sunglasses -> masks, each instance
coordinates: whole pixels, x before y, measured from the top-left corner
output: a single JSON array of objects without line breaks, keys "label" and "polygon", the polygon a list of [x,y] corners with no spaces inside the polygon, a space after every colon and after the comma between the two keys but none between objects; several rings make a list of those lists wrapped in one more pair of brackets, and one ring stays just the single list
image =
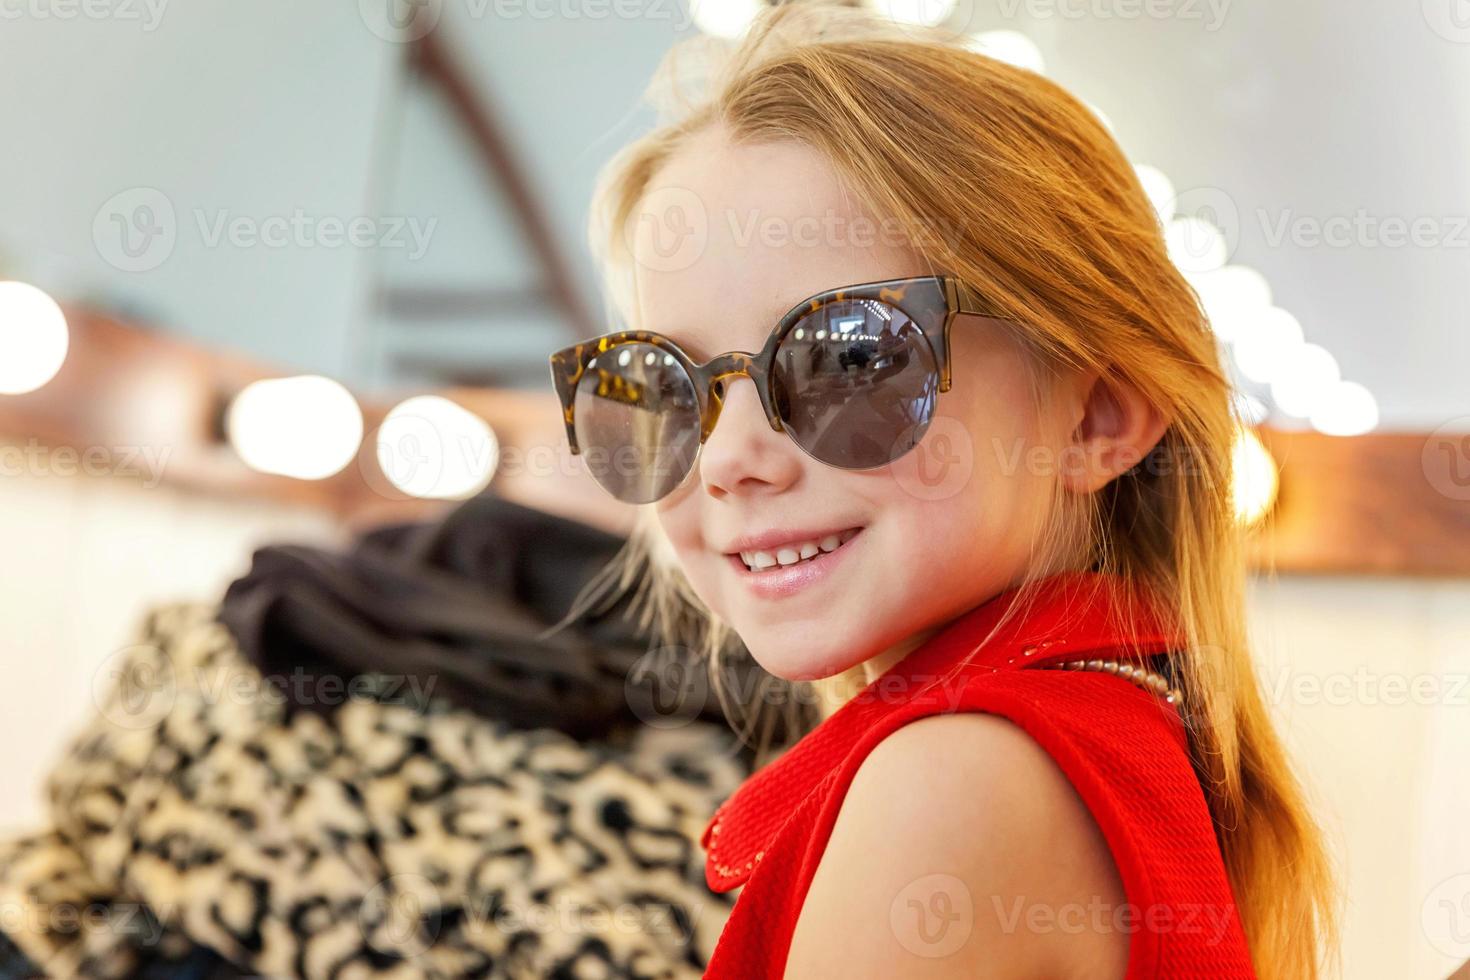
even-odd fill
[{"label": "sunglasses", "polygon": [[972,289],[955,277],[940,275],[873,282],[830,289],[801,301],[781,317],[759,353],[730,351],[697,364],[670,338],[641,329],[614,332],[558,351],[550,356],[552,379],[561,402],[570,451],[585,456],[589,470],[601,486],[618,500],[634,504],[654,503],[679,487],[694,469],[699,449],[714,429],[728,385],[742,375],[753,381],[770,428],[787,434],[808,456],[834,467],[859,470],[883,466],[900,458],[920,442],[933,416],[937,394],[950,389],[950,327],[957,315],[997,316]]}]

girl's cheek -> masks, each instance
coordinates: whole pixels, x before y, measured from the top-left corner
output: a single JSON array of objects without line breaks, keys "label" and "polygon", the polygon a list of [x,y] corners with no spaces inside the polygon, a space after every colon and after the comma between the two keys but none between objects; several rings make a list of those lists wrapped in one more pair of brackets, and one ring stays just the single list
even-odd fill
[{"label": "girl's cheek", "polygon": [[727,611],[721,597],[719,585],[723,558],[703,546],[695,534],[675,542],[674,550],[679,567],[702,603],[718,617],[725,618]]},{"label": "girl's cheek", "polygon": [[655,516],[664,536],[683,566],[691,554],[698,546],[698,532],[697,513],[694,507],[683,505],[683,498],[671,496],[655,504]]}]

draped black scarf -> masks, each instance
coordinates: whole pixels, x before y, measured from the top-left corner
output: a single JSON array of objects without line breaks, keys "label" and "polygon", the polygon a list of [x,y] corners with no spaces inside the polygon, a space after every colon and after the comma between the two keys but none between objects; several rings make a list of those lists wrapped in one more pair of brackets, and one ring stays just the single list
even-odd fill
[{"label": "draped black scarf", "polygon": [[[626,538],[486,494],[468,500],[437,521],[384,526],[361,534],[345,552],[283,543],[256,550],[249,572],[229,585],[218,613],[251,663],[280,687],[290,710],[331,711],[345,682],[372,678],[378,695],[412,698],[422,694],[519,728],[552,727],[579,738],[598,737],[617,727],[670,716],[668,684],[642,683],[637,666],[656,643],[630,616],[631,592],[594,605],[548,636],[542,633],[569,614],[584,586],[615,559]],[[689,663],[678,673],[683,717],[725,720],[703,664]],[[727,669],[760,671],[742,649]]]}]

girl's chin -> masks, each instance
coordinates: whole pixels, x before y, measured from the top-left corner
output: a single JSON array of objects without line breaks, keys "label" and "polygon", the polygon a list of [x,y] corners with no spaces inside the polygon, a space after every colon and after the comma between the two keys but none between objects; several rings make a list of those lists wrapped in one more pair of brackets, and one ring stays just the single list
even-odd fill
[{"label": "girl's chin", "polygon": [[753,648],[748,644],[754,659],[768,673],[785,680],[795,682],[820,680],[836,676],[863,663],[866,651],[856,651],[849,648],[826,655],[815,653],[810,649],[794,649],[784,643],[781,649],[768,650]]}]

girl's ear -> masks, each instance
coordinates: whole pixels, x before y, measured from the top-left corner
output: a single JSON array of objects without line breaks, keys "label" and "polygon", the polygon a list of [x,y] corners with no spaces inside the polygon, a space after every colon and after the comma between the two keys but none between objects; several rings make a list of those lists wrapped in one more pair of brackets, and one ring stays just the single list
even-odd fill
[{"label": "girl's ear", "polygon": [[1074,428],[1064,454],[1068,460],[1059,473],[1065,489],[1076,493],[1093,493],[1137,464],[1158,444],[1168,426],[1168,419],[1136,387],[1092,369],[1077,379],[1081,398],[1081,416]]}]

